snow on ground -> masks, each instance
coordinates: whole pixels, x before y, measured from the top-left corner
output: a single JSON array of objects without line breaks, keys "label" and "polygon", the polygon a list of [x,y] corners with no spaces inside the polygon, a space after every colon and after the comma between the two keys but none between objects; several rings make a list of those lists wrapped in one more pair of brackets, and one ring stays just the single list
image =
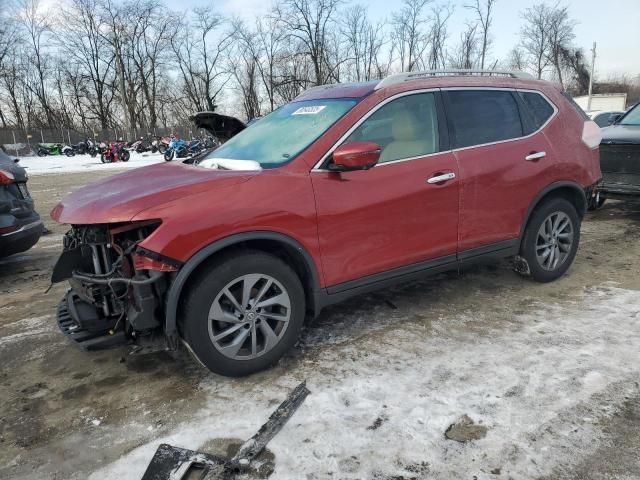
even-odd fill
[{"label": "snow on ground", "polygon": [[58,174],[89,171],[96,170],[114,170],[136,168],[157,163],[164,163],[163,155],[159,153],[141,153],[131,152],[131,159],[127,162],[118,162],[107,164],[101,163],[100,156],[93,158],[89,155],[76,155],[72,157],[68,157],[63,155],[40,157],[35,156],[31,157],[21,157],[19,164],[27,169],[27,171],[30,175],[53,174]]},{"label": "snow on ground", "polygon": [[[267,447],[275,454],[275,479],[312,478],[386,478],[396,475],[417,478],[494,478],[498,468],[502,478],[531,478],[546,474],[559,465],[569,465],[596,450],[597,424],[604,417],[612,417],[626,395],[637,394],[637,363],[640,340],[640,300],[638,292],[610,287],[582,291],[565,304],[541,303],[506,322],[495,322],[487,315],[470,312],[422,322],[410,317],[381,329],[365,331],[357,338],[337,332],[326,345],[321,334],[312,334],[303,358],[277,378],[266,374],[235,380],[212,376],[200,386],[208,393],[208,406],[168,434],[142,446],[91,476],[92,480],[139,479],[160,442],[196,449],[212,438],[249,438],[297,383],[305,378],[312,393],[284,428]],[[463,444],[444,439],[445,429],[464,414],[488,427],[486,438]],[[385,312],[372,312],[371,322],[379,325]],[[144,425],[127,426],[132,433]],[[118,432],[126,437],[127,428]]]}]

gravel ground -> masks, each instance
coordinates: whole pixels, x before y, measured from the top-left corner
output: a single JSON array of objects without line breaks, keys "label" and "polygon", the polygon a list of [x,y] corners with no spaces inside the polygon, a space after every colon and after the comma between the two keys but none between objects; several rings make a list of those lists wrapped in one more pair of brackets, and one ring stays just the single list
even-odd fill
[{"label": "gravel ground", "polygon": [[[51,232],[28,253],[0,261],[0,445],[0,478],[103,479],[138,479],[161,440],[183,447],[225,452],[253,434],[292,387],[305,378],[312,393],[281,434],[270,444],[265,467],[253,476],[277,478],[473,478],[620,479],[640,478],[640,394],[638,356],[640,337],[640,205],[611,202],[585,220],[580,251],[568,275],[553,284],[537,285],[512,273],[508,262],[444,275],[413,284],[361,297],[328,309],[308,326],[298,347],[274,369],[245,379],[228,379],[212,375],[193,362],[185,352],[131,357],[125,348],[90,354],[77,350],[57,330],[52,313],[66,287],[57,284],[45,295],[51,268],[59,252],[65,227],[54,224],[46,215],[61,197],[86,183],[114,174],[114,171],[32,176],[29,187]],[[446,429],[461,418],[475,423],[466,429],[475,433],[462,443],[445,438]],[[448,436],[464,440],[464,431],[453,431]]]}]

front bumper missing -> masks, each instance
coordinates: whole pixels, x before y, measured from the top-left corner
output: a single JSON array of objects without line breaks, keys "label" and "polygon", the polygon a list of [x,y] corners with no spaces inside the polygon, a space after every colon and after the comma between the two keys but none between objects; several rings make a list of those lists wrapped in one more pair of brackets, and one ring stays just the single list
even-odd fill
[{"label": "front bumper missing", "polygon": [[97,323],[94,318],[85,314],[95,307],[80,299],[71,289],[58,305],[57,312],[57,319],[58,325],[63,334],[83,350],[90,351],[102,350],[125,345],[129,342],[123,330],[116,331],[112,333],[111,329],[112,325]]}]

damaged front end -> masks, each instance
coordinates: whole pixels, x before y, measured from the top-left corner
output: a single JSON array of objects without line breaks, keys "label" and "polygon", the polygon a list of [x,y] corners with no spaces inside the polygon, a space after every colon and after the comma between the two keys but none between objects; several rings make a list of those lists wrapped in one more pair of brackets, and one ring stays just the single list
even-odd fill
[{"label": "damaged front end", "polygon": [[68,280],[71,287],[58,306],[58,323],[61,331],[82,348],[88,350],[98,350],[128,344],[148,349],[167,348],[172,349],[176,348],[176,339],[165,338],[163,332],[165,295],[181,263],[144,249],[138,245],[160,225],[159,220],[105,225],[75,225],[64,236],[64,250],[53,270],[52,284]]}]

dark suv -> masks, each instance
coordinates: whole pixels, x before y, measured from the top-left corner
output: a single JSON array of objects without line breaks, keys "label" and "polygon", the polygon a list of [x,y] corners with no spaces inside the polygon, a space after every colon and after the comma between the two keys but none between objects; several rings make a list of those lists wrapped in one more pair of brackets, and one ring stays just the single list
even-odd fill
[{"label": "dark suv", "polygon": [[438,71],[395,75],[378,82],[316,86],[240,132],[203,159],[198,166],[180,164],[154,165],[108,179],[71,194],[52,210],[53,219],[71,225],[52,281],[70,280],[71,288],[59,306],[58,321],[63,331],[79,344],[93,350],[125,341],[144,345],[159,337],[172,349],[182,340],[205,366],[224,375],[243,375],[271,366],[296,342],[305,317],[317,315],[324,306],[364,292],[490,258],[516,257],[517,270],[538,281],[549,282],[566,273],[577,251],[582,218],[594,187],[601,177],[598,158],[600,131],[556,85],[515,72]]},{"label": "dark suv", "polygon": [[0,148],[0,258],[27,250],[37,243],[43,231],[43,223],[34,208],[34,203],[27,188],[27,175],[25,169],[18,165],[17,161],[10,157]]}]

